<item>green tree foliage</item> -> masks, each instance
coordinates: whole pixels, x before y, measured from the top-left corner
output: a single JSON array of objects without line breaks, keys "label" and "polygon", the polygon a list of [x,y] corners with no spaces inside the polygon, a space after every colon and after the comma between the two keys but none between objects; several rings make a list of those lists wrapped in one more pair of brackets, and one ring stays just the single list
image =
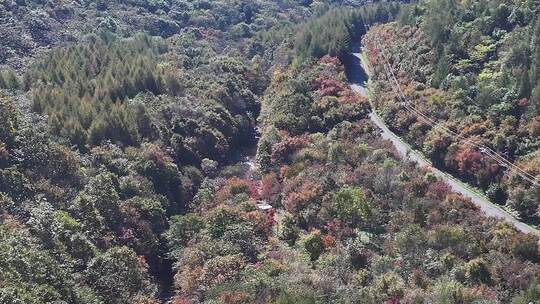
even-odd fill
[{"label": "green tree foliage", "polygon": [[91,260],[85,273],[85,278],[90,285],[97,291],[101,298],[108,303],[125,304],[136,302],[142,302],[152,300],[155,292],[155,287],[150,283],[148,275],[145,269],[145,263],[130,249],[126,247],[115,247]]},{"label": "green tree foliage", "polygon": [[528,289],[512,299],[512,304],[524,304],[533,303],[539,301],[540,301],[540,287],[537,283],[533,282],[532,282]]},{"label": "green tree foliage", "polygon": [[[324,1],[291,0],[187,1],[122,0],[74,2],[18,1],[0,5],[0,16],[10,24],[1,32],[0,62],[24,72],[22,84],[0,103],[0,303],[147,304],[163,301],[174,303],[348,303],[356,300],[365,303],[510,303],[515,296],[534,302],[534,284],[540,277],[537,237],[521,234],[510,225],[483,216],[469,201],[451,192],[449,186],[410,163],[400,161],[367,118],[368,102],[350,90],[340,59],[327,56],[326,52],[344,53],[364,28],[351,26],[359,14],[364,25],[387,21],[397,14],[397,5],[387,2],[357,9],[364,0]],[[431,39],[410,28],[397,31],[408,39],[387,43],[390,52],[402,46],[416,56],[390,55],[393,63],[403,68],[397,76],[410,75],[415,81],[404,92],[422,96],[421,104],[439,119],[460,118],[464,110],[471,114],[463,123],[449,127],[476,136],[486,133],[500,149],[510,148],[540,128],[522,114],[529,108],[517,89],[528,91],[523,71],[528,71],[529,25],[534,17],[527,2],[472,2],[470,15],[457,12],[455,22],[480,20],[462,27],[483,29],[468,36],[452,29],[443,45],[450,78],[441,73],[441,87],[461,87],[449,102],[443,92],[429,88],[437,61],[427,45]],[[441,162],[485,184],[500,174],[475,151],[462,148],[431,131],[427,151]],[[253,146],[258,115],[262,134],[257,157],[265,174],[261,179],[251,159],[244,161],[242,148]],[[509,199],[534,214],[535,193],[530,187],[508,192]],[[310,32],[319,58],[297,53],[296,36]],[[413,2],[407,24],[422,24],[425,5]],[[412,121],[411,136],[419,146],[428,128],[418,121]],[[390,116],[397,117],[397,129],[413,120],[389,105]],[[525,166],[535,175],[537,157],[531,156]],[[448,42],[471,44],[466,55]],[[106,28],[117,33],[83,35]],[[514,67],[509,73],[499,74],[498,67]],[[498,90],[506,80],[511,91]],[[499,197],[507,184],[492,192]],[[381,98],[394,101],[396,97],[381,94]],[[467,73],[456,73],[456,63]],[[478,117],[493,117],[488,123]]]},{"label": "green tree foliage", "polygon": [[491,279],[491,275],[485,261],[479,258],[480,259],[475,259],[468,262],[465,266],[466,276],[469,280],[478,282],[489,283]]},{"label": "green tree foliage", "polygon": [[531,105],[531,111],[533,115],[540,115],[540,45],[539,47],[540,39],[540,18],[537,18],[536,25],[534,29],[534,35],[531,41],[532,49],[531,60],[532,62],[530,70],[530,75],[529,82],[533,85],[532,94],[530,99]]},{"label": "green tree foliage", "polygon": [[256,231],[257,227],[255,227],[250,223],[237,223],[239,224],[229,225],[226,232],[223,235],[222,239],[226,242],[233,245],[247,260],[252,261],[257,261],[258,247],[260,246],[261,242],[260,238]]},{"label": "green tree foliage", "polygon": [[56,259],[54,255],[44,250],[39,244],[36,239],[32,238],[27,231],[21,230],[9,230],[4,227],[0,227],[0,276],[2,283],[0,286],[0,300],[5,303],[43,303],[67,300],[77,303],[84,303],[77,300],[75,281],[70,272],[69,266],[63,264]]},{"label": "green tree foliage", "polygon": [[400,8],[398,3],[389,1],[391,2],[381,2],[356,8],[331,8],[319,17],[309,21],[302,25],[296,30],[295,41],[295,49],[297,54],[304,57],[314,57],[319,58],[327,55],[345,58],[346,53],[350,50],[352,46],[359,43],[361,36],[366,32],[366,25],[387,22],[395,18],[399,12]]},{"label": "green tree foliage", "polygon": [[310,260],[312,261],[316,261],[324,251],[323,239],[322,238],[320,231],[316,231],[318,230],[312,232],[303,239],[302,242],[304,248],[309,255]]},{"label": "green tree foliage", "polygon": [[326,13],[322,16],[304,25],[298,34],[296,42],[296,48],[297,52],[304,56],[321,57],[325,55],[338,56],[343,56],[350,46],[352,41],[359,39],[365,31],[364,25],[360,11],[348,9],[334,9]]},{"label": "green tree foliage", "polygon": [[[273,82],[268,89],[271,93],[265,95],[259,119],[263,127],[272,128],[279,130],[284,130],[293,135],[298,135],[310,130],[326,130],[346,119],[358,119],[367,113],[367,100],[355,95],[345,82],[345,76],[341,68],[339,59],[327,56],[320,59],[315,67],[310,63],[304,63],[288,71],[276,71],[273,78]],[[261,150],[268,140],[276,140],[276,135],[269,131],[258,144]],[[317,95],[309,93],[314,87],[317,91]]]},{"label": "green tree foliage", "polygon": [[209,232],[212,237],[220,237],[224,235],[228,227],[238,223],[239,219],[235,210],[225,207],[215,209],[209,216],[208,221],[208,228]]},{"label": "green tree foliage", "polygon": [[25,74],[26,86],[33,89],[34,110],[49,114],[53,131],[67,137],[81,148],[87,143],[95,145],[105,140],[109,140],[127,145],[137,145],[140,140],[136,122],[138,118],[136,109],[125,103],[126,99],[134,97],[138,92],[150,92],[157,95],[168,92],[174,94],[179,86],[176,79],[171,82],[164,79],[172,79],[172,70],[159,64],[159,56],[168,50],[164,41],[141,34],[129,39],[121,39],[103,32],[100,36],[90,35],[84,43],[53,51],[47,58],[36,64]]},{"label": "green tree foliage", "polygon": [[[473,1],[469,2],[426,0],[408,4],[401,22],[373,28],[364,38],[365,45],[371,44],[370,53],[377,91],[374,103],[391,126],[414,146],[426,152],[435,165],[480,188],[498,203],[518,212],[521,217],[534,223],[538,222],[536,188],[526,181],[512,182],[511,176],[515,175],[496,159],[478,148],[468,149],[464,143],[469,140],[488,147],[511,162],[521,163],[521,168],[533,176],[538,174],[537,165],[530,161],[540,146],[538,137],[524,130],[533,128],[538,115],[538,82],[537,77],[538,37],[538,18],[535,1],[524,1],[517,3],[502,1]],[[399,96],[388,84],[384,65],[379,51],[381,43],[405,96],[416,106],[414,111],[404,107],[397,101]],[[441,129],[424,120],[415,112],[419,112],[460,135],[458,136],[442,135]]]},{"label": "green tree foliage", "polygon": [[279,228],[279,237],[285,241],[291,246],[295,244],[299,236],[299,230],[295,223],[293,218],[289,215],[284,217]]},{"label": "green tree foliage", "polygon": [[[104,172],[92,178],[88,185],[78,195],[72,208],[77,217],[82,223],[82,227],[87,234],[87,236],[97,242],[102,242],[106,235],[110,234],[117,229],[121,223],[120,206],[119,202],[118,185],[117,177],[113,174]],[[99,244],[105,247],[105,244]]]},{"label": "green tree foliage", "polygon": [[14,149],[15,139],[17,133],[19,123],[18,112],[12,100],[8,97],[0,94],[0,145],[4,145],[8,149]]},{"label": "green tree foliage", "polygon": [[338,217],[345,222],[353,224],[369,221],[371,217],[371,209],[363,192],[361,188],[348,188],[348,187],[339,190],[335,195],[333,199],[334,204],[335,204]]},{"label": "green tree foliage", "polygon": [[[110,112],[108,112],[101,117],[95,119],[88,130],[88,142],[92,145],[97,145],[107,140],[118,142],[128,145],[137,145],[140,140],[136,120],[138,118],[136,113],[123,104],[113,104],[111,107]],[[77,138],[76,135],[70,138]]]},{"label": "green tree foliage", "polygon": [[296,291],[293,290],[289,291],[283,291],[275,303],[278,304],[297,304],[295,303],[302,304],[312,304],[316,303],[316,300],[315,300],[313,295],[299,294]]},{"label": "green tree foliage", "polygon": [[165,236],[168,242],[172,252],[179,250],[187,245],[190,240],[199,232],[204,228],[204,223],[201,218],[196,215],[192,214],[183,215],[174,216],[170,219],[169,224],[170,226],[168,230],[166,231]]},{"label": "green tree foliage", "polygon": [[34,188],[27,176],[22,173],[18,171],[16,167],[9,167],[5,169],[0,169],[0,191],[8,195],[12,199],[16,202],[20,204],[24,201],[32,197],[34,193]]},{"label": "green tree foliage", "polygon": [[432,0],[434,1],[426,1],[426,8],[427,10],[425,14],[427,16],[425,23],[425,30],[431,39],[433,44],[441,56],[442,44],[448,40],[450,35],[450,30],[449,26],[455,22],[457,7],[457,1]]},{"label": "green tree foliage", "polygon": [[20,79],[18,77],[13,70],[9,69],[5,70],[0,70],[0,89],[19,89],[21,85]]}]

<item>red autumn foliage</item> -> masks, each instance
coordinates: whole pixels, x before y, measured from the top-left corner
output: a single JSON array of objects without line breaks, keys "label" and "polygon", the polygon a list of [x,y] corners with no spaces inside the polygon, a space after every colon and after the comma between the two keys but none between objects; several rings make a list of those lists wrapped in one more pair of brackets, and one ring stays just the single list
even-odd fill
[{"label": "red autumn foliage", "polygon": [[335,239],[343,239],[348,237],[352,237],[355,233],[353,229],[349,226],[342,224],[344,223],[337,219],[328,222],[324,227],[329,235],[330,235]]},{"label": "red autumn foliage", "polygon": [[401,303],[399,298],[397,297],[393,297],[389,299],[388,298],[385,302],[384,300],[384,304],[399,304]]},{"label": "red autumn foliage", "polygon": [[119,238],[124,241],[128,242],[134,239],[135,237],[135,236],[132,229],[130,228],[121,227],[120,229]]},{"label": "red autumn foliage", "polygon": [[189,298],[182,296],[174,296],[176,297],[172,298],[170,303],[173,304],[193,304],[193,300],[192,302]]},{"label": "red autumn foliage", "polygon": [[323,244],[325,249],[331,248],[336,246],[336,241],[333,236],[329,235],[324,235],[323,238]]},{"label": "red autumn foliage", "polygon": [[527,260],[535,261],[539,258],[538,245],[538,237],[531,234],[515,234],[511,239],[510,247],[511,252],[517,257]]},{"label": "red autumn foliage", "polygon": [[480,123],[473,123],[469,125],[463,126],[462,127],[460,131],[460,134],[464,136],[472,136],[477,135],[481,136],[483,134],[487,131],[486,121],[484,121]]},{"label": "red autumn foliage", "polygon": [[149,267],[149,266],[144,255],[138,255],[138,263],[140,267],[144,269],[148,269]]},{"label": "red autumn foliage", "polygon": [[426,195],[428,197],[436,199],[443,200],[447,195],[451,193],[451,189],[449,185],[446,183],[442,181],[437,181],[428,185],[428,189]]},{"label": "red autumn foliage", "polygon": [[278,178],[277,174],[273,172],[270,173],[265,175],[261,178],[260,187],[260,197],[263,199],[271,201],[280,193],[281,189],[281,185]]},{"label": "red autumn foliage", "polygon": [[280,167],[280,171],[279,176],[281,179],[285,179],[283,178],[287,177],[290,167],[287,165],[283,165],[285,166]]},{"label": "red autumn foliage", "polygon": [[483,156],[480,152],[473,150],[469,149],[465,149],[458,152],[455,156],[455,160],[457,164],[457,168],[461,174],[473,175],[477,171],[482,168]]},{"label": "red autumn foliage", "polygon": [[274,223],[269,222],[269,220],[268,215],[258,210],[255,211],[245,212],[240,213],[241,218],[252,224],[255,229],[259,234],[263,235],[267,235],[271,233],[272,224]]},{"label": "red autumn foliage", "polygon": [[337,67],[341,67],[342,65],[340,60],[338,59],[340,58],[330,56],[328,55],[324,55],[319,61],[319,63],[327,65],[331,65]]},{"label": "red autumn foliage", "polygon": [[247,295],[243,292],[239,291],[225,291],[220,294],[220,301],[226,304],[236,304],[247,303],[248,299]]},{"label": "red autumn foliage", "polygon": [[338,103],[346,105],[347,104],[356,104],[367,103],[367,100],[363,97],[360,96],[356,94],[351,94],[351,92],[347,92],[346,94],[342,94],[338,99]]},{"label": "red autumn foliage", "polygon": [[225,181],[221,188],[217,193],[217,197],[219,201],[224,201],[230,198],[235,195],[239,194],[244,193],[248,194],[251,199],[256,200],[259,198],[258,189],[256,182],[254,181],[243,179],[236,177],[232,177]]},{"label": "red autumn foliage", "polygon": [[494,301],[498,300],[497,299],[497,294],[495,291],[484,285],[483,286],[466,288],[463,289],[463,294],[465,295],[469,298],[479,298],[488,299]]},{"label": "red autumn foliage", "polygon": [[411,178],[408,183],[405,184],[405,189],[410,192],[420,196],[424,195],[427,189],[427,184],[425,180],[421,178]]},{"label": "red autumn foliage", "polygon": [[307,146],[310,143],[308,135],[302,135],[300,136],[288,137],[278,143],[274,144],[272,147],[271,159],[274,164],[281,163],[285,159],[291,154],[296,151]]},{"label": "red autumn foliage", "polygon": [[340,92],[344,91],[347,86],[342,82],[338,80],[334,79],[330,79],[324,76],[320,76],[316,79],[315,84],[315,86],[322,97],[323,96],[338,96]]},{"label": "red autumn foliage", "polygon": [[211,29],[201,29],[200,28],[199,33],[205,41],[206,40],[216,37],[219,33],[217,30]]},{"label": "red autumn foliage", "polygon": [[[459,194],[452,193],[447,195],[444,201],[431,210],[428,217],[428,225],[436,225],[448,220],[450,214],[453,221],[457,221],[460,219],[464,219],[468,218],[472,220],[479,220],[479,216],[482,216],[478,212],[478,207],[472,203],[469,199],[464,198],[463,196]],[[447,212],[450,210],[454,211],[451,213]]]},{"label": "red autumn foliage", "polygon": [[258,200],[260,199],[259,187],[258,183],[254,181],[250,181],[249,184],[248,193],[250,194],[250,198],[257,201]]},{"label": "red autumn foliage", "polygon": [[160,168],[164,168],[165,167],[169,164],[173,162],[171,157],[157,145],[150,145],[143,151],[144,158],[153,162]]},{"label": "red autumn foliage", "polygon": [[524,98],[517,100],[517,105],[521,107],[525,107],[529,105],[529,100],[525,98]]},{"label": "red autumn foliage", "polygon": [[6,145],[0,141],[0,165],[3,163],[7,163],[7,162],[9,159],[9,153],[8,149]]},{"label": "red autumn foliage", "polygon": [[275,219],[275,209],[272,209],[268,211],[266,217],[266,226],[270,228],[274,226],[276,222]]},{"label": "red autumn foliage", "polygon": [[374,65],[378,65],[379,55],[376,48],[370,46],[368,49],[368,53],[369,61]]},{"label": "red autumn foliage", "polygon": [[493,266],[491,271],[494,281],[503,286],[507,289],[514,289],[514,290],[526,288],[528,286],[535,276],[534,269],[529,262],[525,262],[515,259],[510,258],[505,260],[497,260]]},{"label": "red autumn foliage", "polygon": [[307,181],[302,183],[302,184],[297,191],[292,191],[287,194],[284,203],[285,209],[292,214],[298,214],[299,211],[303,209],[315,200],[321,197],[323,192],[323,189],[321,185],[312,181]]}]

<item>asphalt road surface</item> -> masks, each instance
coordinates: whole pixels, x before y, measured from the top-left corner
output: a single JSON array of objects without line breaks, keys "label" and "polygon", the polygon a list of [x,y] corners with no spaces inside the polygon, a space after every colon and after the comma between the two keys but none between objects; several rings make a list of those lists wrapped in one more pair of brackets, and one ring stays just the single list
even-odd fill
[{"label": "asphalt road surface", "polygon": [[[408,145],[398,136],[388,128],[381,117],[373,110],[369,116],[370,120],[381,130],[381,136],[385,139],[391,141],[401,156],[415,162],[420,166],[429,167],[432,172],[450,185],[454,192],[459,193],[468,198],[484,212],[488,216],[503,219],[515,225],[516,228],[522,232],[535,234],[540,236],[540,232],[536,229],[523,223],[514,217],[509,213],[498,207],[483,196],[472,190],[468,186],[436,168],[432,167],[430,163],[419,153],[410,149]],[[362,65],[360,53],[353,53],[348,64],[348,75],[351,87],[354,91],[363,96],[367,96],[366,91],[367,75]]]}]

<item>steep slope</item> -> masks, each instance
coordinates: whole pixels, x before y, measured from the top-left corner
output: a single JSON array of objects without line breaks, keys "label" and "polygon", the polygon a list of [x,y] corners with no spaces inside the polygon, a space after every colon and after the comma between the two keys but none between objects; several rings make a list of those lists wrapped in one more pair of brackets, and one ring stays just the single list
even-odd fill
[{"label": "steep slope", "polygon": [[[540,232],[537,228],[533,227],[522,222],[508,212],[497,206],[486,197],[457,179],[442,171],[436,168],[432,167],[432,163],[420,152],[414,150],[401,138],[391,131],[382,118],[373,109],[369,115],[370,120],[381,130],[381,138],[391,141],[395,149],[399,152],[400,156],[410,160],[416,163],[420,166],[428,168],[432,172],[451,187],[453,191],[462,195],[468,198],[483,211],[486,216],[502,219],[514,225],[520,232],[533,234],[538,236]],[[362,53],[352,53],[353,57],[348,67],[349,73],[349,79],[351,82],[351,88],[365,98],[369,98],[367,94],[367,77],[364,66],[362,64]]]},{"label": "steep slope", "polygon": [[[410,145],[424,153],[434,165],[481,189],[493,201],[516,213],[522,219],[533,224],[537,223],[537,208],[540,203],[537,160],[539,138],[537,130],[536,96],[532,85],[535,72],[537,14],[534,9],[534,3],[526,1],[518,3],[494,2],[484,6],[479,0],[468,5],[447,1],[448,8],[443,14],[434,1],[419,1],[403,13],[400,22],[373,28],[364,38],[370,61],[374,68],[375,106],[392,130],[407,140]],[[385,61],[390,64],[403,93],[393,89],[393,80],[389,81],[385,71]]]}]

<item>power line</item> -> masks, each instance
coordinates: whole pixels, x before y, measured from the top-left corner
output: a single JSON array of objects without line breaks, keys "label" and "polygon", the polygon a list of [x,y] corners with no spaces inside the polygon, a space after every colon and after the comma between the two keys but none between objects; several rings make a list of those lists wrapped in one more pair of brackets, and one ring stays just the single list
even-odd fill
[{"label": "power line", "polygon": [[[430,126],[441,129],[448,134],[464,142],[477,148],[482,152],[486,154],[496,161],[498,164],[508,168],[512,168],[518,171],[523,178],[536,185],[538,184],[535,177],[531,175],[527,172],[512,163],[499,154],[495,151],[489,147],[475,142],[451,130],[436,122],[412,106],[410,101],[408,101],[395,77],[389,64],[388,63],[389,70],[392,75],[393,79],[396,84],[399,91],[400,96],[405,100],[405,107],[419,116],[426,120]],[[395,88],[392,84],[392,88],[395,89]]]},{"label": "power line", "polygon": [[[405,95],[395,75],[392,67],[389,63],[384,50],[380,49],[380,53],[381,53],[385,62],[384,65],[385,73],[392,88],[398,95],[406,109],[423,119],[429,125],[434,128],[438,128],[450,136],[455,138],[459,141],[463,141],[467,144],[479,149],[481,153],[485,154],[490,157],[501,166],[510,169],[514,169],[517,174],[534,185],[539,186],[540,182],[537,178],[511,162],[491,148],[487,146],[473,141],[435,121],[419,110],[415,108]],[[376,42],[382,45],[381,41],[378,38]],[[380,48],[375,47],[377,51]],[[395,85],[391,83],[392,81],[396,84]]]},{"label": "power line", "polygon": [[397,86],[401,99],[402,97],[405,101],[405,107],[409,110],[413,112],[427,121],[430,126],[441,129],[446,133],[475,147],[485,154],[486,154],[496,161],[499,164],[505,167],[515,169],[521,177],[536,185],[538,184],[536,178],[525,171],[504,158],[492,149],[484,145],[474,142],[451,130],[445,127],[431,119],[427,116],[413,107],[404,94],[392,70],[391,66],[387,63],[388,69],[393,79],[396,84],[396,87],[392,86],[394,90]]}]

